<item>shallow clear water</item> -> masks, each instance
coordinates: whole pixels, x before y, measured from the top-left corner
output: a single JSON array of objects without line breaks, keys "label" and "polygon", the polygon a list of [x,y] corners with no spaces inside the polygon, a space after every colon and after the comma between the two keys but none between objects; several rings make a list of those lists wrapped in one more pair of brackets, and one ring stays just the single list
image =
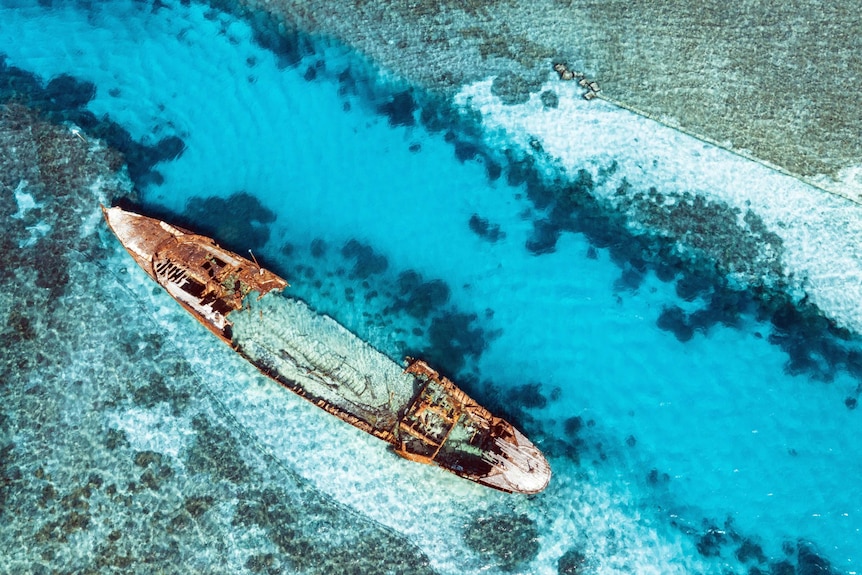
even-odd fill
[{"label": "shallow clear water", "polygon": [[[0,50],[13,64],[48,78],[64,72],[95,83],[98,91],[88,109],[111,116],[135,137],[151,142],[178,134],[188,147],[179,159],[156,166],[165,182],[140,190],[146,207],[181,214],[190,198],[220,197],[246,191],[275,214],[268,241],[257,253],[290,279],[294,292],[394,356],[426,341],[431,319],[389,309],[398,295],[399,272],[414,270],[426,279],[442,278],[452,291],[445,308],[476,315],[470,326],[485,330],[484,350],[467,356],[468,386],[481,402],[526,402],[521,385],[532,383],[549,401],[525,407],[533,422],[525,423],[548,442],[555,476],[546,494],[530,499],[500,496],[388,456],[381,445],[272,390],[243,391],[242,383],[210,385],[243,430],[323,493],[406,536],[431,556],[433,567],[444,572],[463,572],[461,532],[469,510],[509,507],[534,519],[540,528],[538,557],[521,571],[554,573],[558,558],[574,544],[588,550],[595,572],[746,572],[732,554],[741,544],[731,541],[716,556],[696,550],[710,524],[758,542],[772,562],[783,559],[785,542],[809,542],[841,572],[857,572],[862,561],[862,502],[857,475],[862,471],[855,441],[862,429],[858,413],[842,403],[859,383],[843,372],[829,383],[785,373],[786,354],[766,340],[774,327],[747,317],[740,328],[716,327],[684,343],[655,325],[664,306],[696,307],[650,273],[632,290],[619,285],[621,270],[605,249],[592,249],[584,236],[564,234],[553,253],[536,257],[523,247],[532,231],[524,189],[488,178],[486,164],[478,160],[459,161],[444,136],[417,125],[394,127],[361,95],[339,93],[338,72],[351,65],[362,82],[371,81],[346,50],[328,45],[296,68],[279,68],[275,56],[255,45],[248,25],[195,4],[160,8],[116,2],[87,10],[70,4],[50,9],[7,2],[0,5]],[[387,264],[372,274],[350,273],[352,261],[341,249],[353,238],[371,247]],[[577,416],[582,419],[580,464],[550,449],[554,439],[573,441],[563,422]],[[202,370],[240,369],[230,357],[206,365],[195,342],[177,337],[176,346]],[[473,213],[487,219],[506,234],[492,243],[468,226]],[[145,278],[133,271],[138,298],[169,311],[171,302],[152,301]],[[140,435],[152,431],[145,421],[117,416],[116,424]],[[302,76],[320,60],[327,70],[312,82]],[[314,239],[322,239],[329,248],[316,257],[309,250]],[[482,560],[473,558],[465,568],[478,571]],[[124,257],[108,237],[116,262]],[[139,438],[154,450],[157,439]],[[298,417],[282,421],[286,408]],[[322,437],[334,444],[321,451]]]}]

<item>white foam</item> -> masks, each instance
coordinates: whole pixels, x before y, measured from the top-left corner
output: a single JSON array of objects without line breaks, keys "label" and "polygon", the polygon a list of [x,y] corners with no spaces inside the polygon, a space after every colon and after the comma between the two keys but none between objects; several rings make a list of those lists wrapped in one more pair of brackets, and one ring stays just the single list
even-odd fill
[{"label": "white foam", "polygon": [[[749,209],[762,218],[768,229],[782,237],[785,250],[783,257],[784,272],[791,278],[799,296],[804,292],[822,311],[842,325],[862,332],[862,209],[845,198],[830,194],[773,169],[601,100],[585,101],[574,83],[549,82],[544,88],[558,92],[560,105],[555,109],[546,109],[535,93],[525,104],[506,106],[491,91],[492,78],[464,87],[455,99],[456,104],[481,112],[488,139],[494,144],[505,141],[529,154],[534,152],[530,142],[537,140],[554,161],[544,166],[549,176],[562,169],[571,174],[586,168],[598,182],[601,170],[615,161],[620,168],[595,191],[612,202],[622,177],[644,192],[653,185],[663,193],[688,192],[726,203],[744,212]],[[847,169],[842,177],[851,182],[859,179],[862,168]]]}]

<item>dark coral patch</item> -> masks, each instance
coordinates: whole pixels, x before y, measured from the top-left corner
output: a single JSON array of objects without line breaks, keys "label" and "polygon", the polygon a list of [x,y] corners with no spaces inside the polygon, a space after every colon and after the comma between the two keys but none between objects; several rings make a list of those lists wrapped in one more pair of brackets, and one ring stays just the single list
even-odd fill
[{"label": "dark coral patch", "polygon": [[745,291],[726,288],[718,289],[710,296],[706,307],[692,312],[689,316],[689,323],[693,328],[705,332],[714,325],[721,324],[728,327],[736,327],[740,325],[741,314],[754,311],[755,305],[749,293]]},{"label": "dark coral patch", "polygon": [[623,235],[617,235],[609,239],[608,249],[611,260],[621,268],[630,268],[635,270],[640,273],[645,273],[648,267],[647,260],[651,259],[649,242],[646,238],[641,236],[627,237]]},{"label": "dark coral patch", "polygon": [[158,490],[162,483],[172,477],[174,473],[172,468],[168,464],[163,462],[166,457],[159,453],[150,451],[136,452],[134,459],[136,465],[145,469],[139,477],[142,486],[152,490]]},{"label": "dark coral patch", "polygon": [[312,257],[317,259],[321,258],[326,255],[327,249],[328,247],[326,241],[320,238],[316,238],[311,242],[310,249]]},{"label": "dark coral patch", "polygon": [[574,212],[580,212],[587,208],[591,210],[583,214],[592,217],[597,217],[601,215],[600,211],[591,209],[597,206],[591,194],[596,187],[591,173],[581,168],[571,181],[559,184],[552,189],[554,196],[554,210],[558,213],[554,216],[562,220],[571,217]]},{"label": "dark coral patch", "polygon": [[113,451],[119,448],[128,448],[130,445],[125,431],[112,428],[108,428],[105,433],[104,444],[109,451]]},{"label": "dark coral patch", "polygon": [[689,323],[685,313],[682,309],[677,306],[671,306],[663,309],[656,323],[657,327],[663,330],[672,332],[680,342],[686,342],[692,339],[695,331]]},{"label": "dark coral patch", "polygon": [[417,318],[423,318],[428,316],[432,312],[438,310],[447,303],[450,297],[451,291],[447,284],[441,280],[436,279],[423,282],[409,292],[408,296],[401,307],[410,315]]},{"label": "dark coral patch", "polygon": [[270,237],[269,225],[277,219],[275,213],[267,208],[254,196],[245,192],[238,192],[226,198],[214,196],[205,198],[195,197],[188,200],[185,210],[179,223],[196,230],[205,235],[213,237],[222,245],[239,253],[245,253],[250,249],[258,249],[264,246]]},{"label": "dark coral patch", "polygon": [[769,573],[771,575],[796,575],[796,571],[792,563],[788,561],[784,560],[770,564]]},{"label": "dark coral patch", "polygon": [[34,101],[35,106],[58,112],[68,109],[82,108],[96,96],[96,86],[92,82],[79,80],[67,74],[62,74],[51,79],[45,87],[42,101]]},{"label": "dark coral patch", "polygon": [[32,341],[37,337],[37,333],[28,316],[26,315],[20,310],[16,308],[11,311],[7,320],[7,325],[15,335],[17,337],[25,341]]},{"label": "dark coral patch", "polygon": [[486,346],[486,334],[482,328],[474,326],[477,315],[458,312],[449,312],[434,317],[428,331],[431,347],[430,351],[433,359],[438,364],[447,368],[450,372],[455,373],[465,365],[467,357],[478,357],[484,350]]},{"label": "dark coral patch", "polygon": [[0,99],[6,101],[14,98],[37,99],[46,99],[40,94],[42,91],[42,84],[40,80],[36,75],[14,66],[7,65],[7,56],[0,54]]},{"label": "dark coral patch", "polygon": [[[634,191],[632,185],[624,181],[619,187],[613,204],[597,199],[593,193],[596,183],[590,172],[581,169],[570,182],[560,179],[549,182],[538,167],[538,154],[519,157],[507,152],[507,182],[513,186],[524,186],[534,209],[526,211],[524,217],[533,219],[533,233],[526,243],[527,250],[536,255],[554,253],[560,235],[567,232],[582,233],[591,243],[589,258],[597,255],[595,247],[607,247],[612,260],[622,268],[622,277],[614,284],[617,290],[637,288],[649,268],[663,281],[677,280],[677,295],[687,301],[703,300],[703,308],[687,313],[676,307],[665,309],[657,322],[660,328],[673,332],[680,341],[689,341],[696,332],[707,333],[715,324],[739,328],[744,314],[760,320],[771,320],[777,331],[768,340],[788,353],[787,372],[830,381],[841,368],[862,378],[862,354],[847,344],[853,339],[804,299],[801,303],[793,302],[783,291],[781,257],[783,250],[782,240],[753,212],[740,210],[690,193],[677,194],[672,202],[654,187],[645,193]],[[758,284],[750,288],[738,288],[725,277],[729,270],[744,278],[776,280],[776,288]],[[626,226],[627,218],[645,223],[653,232],[635,234]],[[618,169],[612,164],[599,172],[599,179]],[[682,255],[677,244],[681,241],[691,249]]]},{"label": "dark coral patch", "polygon": [[727,542],[728,537],[725,531],[717,527],[713,526],[707,529],[698,539],[696,543],[696,547],[699,553],[706,557],[715,557],[720,556],[722,547]]},{"label": "dark coral patch", "polygon": [[658,279],[664,282],[669,282],[674,280],[679,272],[679,269],[669,262],[663,260],[663,258],[655,264],[655,273]]},{"label": "dark coral patch", "polygon": [[797,553],[797,575],[829,575],[834,573],[828,560],[816,553],[810,545],[806,544],[800,544]]},{"label": "dark coral patch", "polygon": [[184,507],[185,509],[192,517],[197,518],[204,514],[208,509],[214,505],[215,499],[209,495],[205,495],[201,496],[193,496],[185,498]]},{"label": "dark coral patch", "polygon": [[544,108],[548,109],[557,108],[559,103],[559,98],[555,92],[551,90],[544,90],[540,95],[540,99],[542,103]]},{"label": "dark coral patch", "polygon": [[384,272],[388,267],[388,261],[386,257],[376,252],[370,245],[362,243],[355,239],[351,239],[342,248],[341,253],[344,258],[354,260],[354,264],[351,272],[351,278],[365,279],[374,274],[379,274]]},{"label": "dark coral patch", "polygon": [[760,544],[757,543],[748,538],[744,538],[739,548],[736,550],[735,555],[739,561],[745,563],[747,562],[766,563],[766,557]]},{"label": "dark coral patch", "polygon": [[275,16],[263,11],[255,11],[252,17],[246,19],[252,27],[254,41],[263,48],[273,53],[277,59],[277,65],[282,69],[296,67],[301,61],[304,56],[314,52],[313,48],[304,36],[295,28],[279,21]]},{"label": "dark coral patch", "polygon": [[469,220],[469,228],[480,237],[491,242],[495,242],[505,237],[505,233],[501,231],[499,224],[492,224],[488,219],[480,217],[479,215],[474,213]]},{"label": "dark coral patch", "polygon": [[502,570],[510,572],[535,558],[539,552],[538,529],[534,521],[525,515],[501,514],[476,517],[465,527],[464,540],[467,546],[484,558],[497,564]]},{"label": "dark coral patch", "polygon": [[614,282],[614,291],[634,291],[638,289],[643,281],[644,273],[628,265],[624,267],[619,279]]},{"label": "dark coral patch", "polygon": [[[37,277],[35,283],[38,287],[47,289],[53,297],[59,297],[64,291],[70,279],[64,255],[60,250],[45,250],[40,253],[39,265],[37,268]],[[41,240],[38,245],[48,242]]]},{"label": "dark coral patch", "polygon": [[535,188],[543,187],[542,180],[536,165],[536,160],[531,154],[520,158],[514,156],[510,150],[506,154],[507,165],[506,180],[507,184],[512,187],[526,186],[528,190]]},{"label": "dark coral patch", "polygon": [[469,142],[462,141],[455,139],[457,140],[453,140],[455,155],[459,162],[463,163],[475,159],[481,155],[481,150],[477,145]]},{"label": "dark coral patch", "polygon": [[686,301],[692,301],[699,297],[707,296],[713,289],[714,285],[714,278],[702,273],[691,271],[683,275],[678,281],[676,285],[676,292],[679,297]]},{"label": "dark coral patch", "polygon": [[339,84],[338,94],[341,96],[345,96],[349,94],[354,94],[357,92],[358,82],[350,68],[346,68],[337,74],[336,78]]},{"label": "dark coral patch", "polygon": [[567,436],[571,438],[576,438],[583,426],[583,419],[579,416],[573,416],[568,418],[564,422],[564,430]]},{"label": "dark coral patch", "polygon": [[239,451],[239,445],[227,429],[212,423],[204,415],[196,415],[191,422],[196,433],[194,444],[188,449],[186,464],[189,471],[193,473],[209,473],[213,478],[224,479],[233,483],[240,483],[248,480],[251,476],[251,471],[242,458]]},{"label": "dark coral patch", "polygon": [[6,502],[11,490],[15,488],[14,483],[21,478],[21,472],[19,466],[13,465],[15,444],[10,442],[0,447],[0,509],[6,509]]},{"label": "dark coral patch", "polygon": [[455,150],[455,155],[459,162],[464,163],[468,161],[477,160],[482,162],[486,167],[487,175],[490,181],[496,181],[502,175],[502,167],[483,148],[474,143],[457,139],[452,139]]},{"label": "dark coral patch", "polygon": [[[528,196],[537,208],[545,210],[547,214],[544,218],[534,221],[534,231],[526,246],[528,250],[537,255],[553,252],[560,234],[564,232],[575,232],[584,234],[594,247],[616,246],[619,250],[625,238],[631,238],[626,232],[621,218],[613,218],[606,213],[591,194],[595,186],[592,176],[585,170],[580,170],[575,178],[568,182],[560,182],[553,186],[544,184],[539,179],[525,176]],[[531,164],[527,164],[526,170],[536,169]]]},{"label": "dark coral patch", "polygon": [[541,384],[536,382],[532,382],[510,388],[506,394],[509,402],[531,409],[540,409],[546,407],[548,403],[548,399],[541,391]]},{"label": "dark coral patch", "polygon": [[769,336],[768,341],[780,347],[790,356],[784,370],[793,375],[805,374],[823,381],[831,381],[834,377],[837,369],[843,367],[852,374],[856,369],[858,351],[848,351],[839,341],[849,339],[849,335],[835,326],[833,322],[824,317],[818,310],[809,304],[794,305],[785,298],[777,308],[771,318],[775,331]]},{"label": "dark coral patch", "polygon": [[390,100],[378,106],[378,112],[382,115],[387,116],[390,126],[414,126],[416,122],[415,113],[418,107],[410,90],[406,90],[392,96]]},{"label": "dark coral patch", "polygon": [[549,220],[538,220],[533,223],[533,231],[530,238],[526,241],[526,247],[533,255],[541,255],[551,253],[556,250],[556,245],[561,233],[561,228]]},{"label": "dark coral patch", "polygon": [[647,475],[647,480],[650,485],[656,486],[663,483],[668,483],[670,480],[670,475],[667,473],[660,473],[657,469],[653,468]]},{"label": "dark coral patch", "polygon": [[571,548],[564,555],[559,558],[558,563],[558,575],[578,575],[585,573],[586,557],[583,552],[576,548]]},{"label": "dark coral patch", "polygon": [[419,273],[413,270],[408,270],[398,275],[398,284],[400,293],[393,304],[392,309],[397,310],[403,310],[414,318],[421,319],[429,317],[433,312],[438,311],[449,301],[451,291],[449,287],[444,281],[437,279],[425,281]]}]

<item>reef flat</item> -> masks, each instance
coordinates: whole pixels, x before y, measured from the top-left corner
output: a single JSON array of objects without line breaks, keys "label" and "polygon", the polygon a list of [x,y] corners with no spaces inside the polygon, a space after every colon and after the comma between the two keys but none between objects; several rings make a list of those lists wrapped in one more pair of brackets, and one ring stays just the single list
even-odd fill
[{"label": "reef flat", "polygon": [[294,0],[240,0],[244,5],[276,14],[283,19],[282,24],[337,37],[395,73],[430,88],[449,93],[468,83],[493,77],[495,92],[507,102],[522,102],[548,78],[553,62],[562,62],[598,81],[603,95],[648,116],[771,164],[818,186],[858,200],[862,191],[862,141],[859,136],[862,114],[856,85],[862,71],[862,17],[850,2],[805,0],[791,4],[753,0],[731,3],[709,0],[679,2],[560,0],[482,2],[435,0],[405,3],[374,1],[305,3]]}]

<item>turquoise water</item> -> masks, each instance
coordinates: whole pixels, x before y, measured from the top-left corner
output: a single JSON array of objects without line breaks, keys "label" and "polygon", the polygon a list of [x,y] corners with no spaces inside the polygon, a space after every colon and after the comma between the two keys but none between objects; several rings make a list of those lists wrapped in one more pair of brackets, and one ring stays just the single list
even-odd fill
[{"label": "turquoise water", "polygon": [[[255,426],[279,408],[235,391],[225,401],[238,426],[267,445],[279,460],[331,498],[396,531],[426,551],[438,571],[481,570],[481,558],[461,566],[447,539],[463,525],[445,526],[445,514],[431,508],[510,506],[534,519],[540,530],[538,556],[517,571],[556,573],[557,559],[571,547],[584,549],[593,572],[746,572],[755,565],[765,573],[809,545],[839,572],[856,573],[862,560],[862,504],[856,439],[862,429],[858,412],[844,406],[860,383],[841,371],[829,382],[786,373],[787,354],[767,340],[776,328],[745,314],[738,327],[714,327],[683,342],[655,325],[664,308],[675,305],[693,311],[703,302],[680,300],[673,285],[647,271],[633,288],[620,284],[621,270],[606,248],[592,246],[583,234],[563,234],[553,253],[538,256],[524,248],[533,231],[527,189],[489,176],[489,159],[458,160],[450,137],[419,125],[395,126],[379,111],[388,83],[341,46],[322,43],[296,67],[280,67],[278,57],[256,45],[248,25],[204,6],[167,3],[160,9],[136,3],[41,6],[6,2],[0,5],[0,49],[11,63],[48,79],[64,72],[94,83],[98,89],[87,109],[117,121],[135,138],[151,143],[176,134],[187,146],[178,159],[155,166],[165,180],[140,189],[144,207],[231,234],[230,219],[256,217],[270,234],[255,250],[293,283],[293,291],[394,357],[435,342],[434,333],[450,324],[456,344],[439,353],[445,368],[460,371],[466,386],[481,401],[513,412],[550,454],[555,476],[547,493],[531,499],[502,499],[463,487],[457,481],[380,456],[383,447],[319,421],[323,414],[294,407],[308,424],[284,423],[297,433],[294,445],[280,453]],[[448,285],[448,299],[427,313],[408,309],[410,293],[402,290],[408,270]],[[441,488],[433,497],[416,496],[417,506],[436,518],[431,530],[402,496],[417,477]],[[474,213],[504,232],[494,242],[470,228]],[[305,457],[321,435],[337,438],[314,462]],[[766,559],[738,561],[746,540],[760,546]],[[360,88],[351,91],[338,77],[348,67]],[[371,254],[366,268],[353,268],[358,254]],[[176,343],[194,361],[195,347]],[[229,206],[201,198],[234,198]],[[398,476],[382,486],[378,473]],[[191,198],[205,210],[187,210]]]}]

